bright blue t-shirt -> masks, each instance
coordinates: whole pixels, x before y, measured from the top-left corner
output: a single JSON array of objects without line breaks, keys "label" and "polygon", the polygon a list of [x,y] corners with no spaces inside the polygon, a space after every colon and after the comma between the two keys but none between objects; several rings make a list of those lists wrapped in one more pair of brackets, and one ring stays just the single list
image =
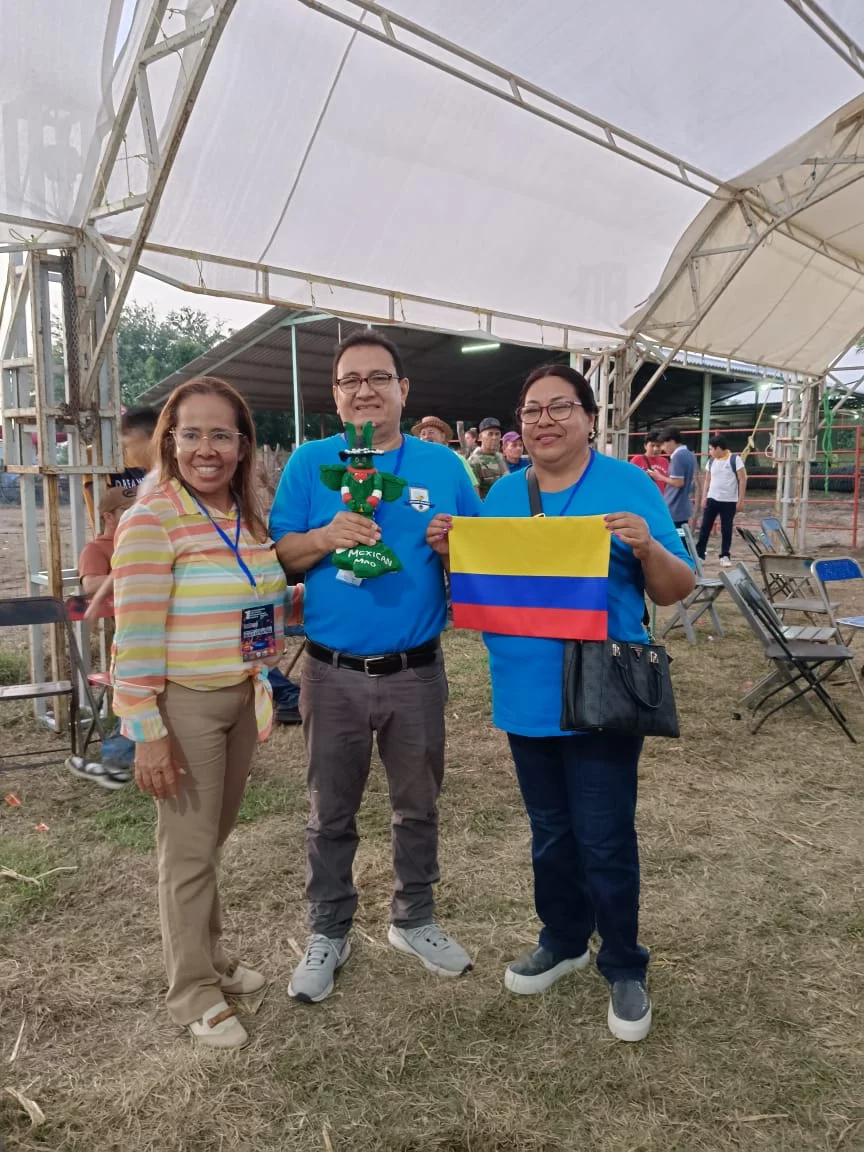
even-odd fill
[{"label": "bright blue t-shirt", "polygon": [[[381,501],[376,516],[384,541],[398,556],[404,569],[352,585],[337,578],[340,573],[327,555],[305,575],[304,627],[308,638],[334,649],[363,656],[402,651],[416,647],[440,635],[446,625],[446,593],[441,559],[424,540],[428,521],[438,513],[465,516],[478,516],[483,507],[460,459],[448,448],[404,435],[402,447],[374,457],[377,470],[397,474],[408,482],[401,497],[395,502]],[[347,446],[342,434],[301,445],[291,456],[283,472],[270,515],[270,536],[277,542],[288,533],[302,533],[325,526],[345,507],[340,492],[328,489],[320,478],[320,465],[340,463],[339,452]]]},{"label": "bright blue t-shirt", "polygon": [[[499,729],[522,736],[541,737],[563,735],[560,725],[564,641],[483,633],[489,653],[493,700],[493,722]],[[595,453],[577,485],[557,493],[542,493],[543,510],[547,516],[561,515],[584,516],[629,512],[645,518],[653,538],[671,553],[691,563],[655,482],[629,463]],[[611,638],[644,642],[644,579],[641,564],[634,558],[631,548],[612,537],[608,587],[608,633]],[[483,506],[484,517],[531,516],[526,473],[522,471],[503,478],[492,487]]]}]

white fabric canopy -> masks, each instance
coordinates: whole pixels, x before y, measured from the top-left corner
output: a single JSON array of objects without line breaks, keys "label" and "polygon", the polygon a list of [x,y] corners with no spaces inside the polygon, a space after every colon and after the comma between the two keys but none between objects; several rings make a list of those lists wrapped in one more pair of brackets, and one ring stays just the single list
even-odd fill
[{"label": "white fabric canopy", "polygon": [[[142,253],[141,268],[199,290],[444,329],[488,331],[503,339],[573,348],[608,346],[635,332],[658,343],[818,374],[852,343],[864,323],[864,196],[854,178],[864,174],[864,58],[864,7],[859,0],[762,0],[654,0],[532,0],[392,0],[394,45],[373,6],[353,0],[239,0],[230,16],[203,81]],[[92,183],[152,2],[113,0],[0,0],[0,244],[62,239],[50,226],[81,228],[93,203],[116,203],[146,190],[145,140],[137,117],[130,119],[120,162],[94,200]],[[187,47],[147,68],[155,121],[164,132],[191,60]],[[121,253],[141,219],[138,206],[93,220]],[[207,0],[172,3],[160,35],[171,36],[210,11]],[[746,190],[744,210],[727,204]]]}]

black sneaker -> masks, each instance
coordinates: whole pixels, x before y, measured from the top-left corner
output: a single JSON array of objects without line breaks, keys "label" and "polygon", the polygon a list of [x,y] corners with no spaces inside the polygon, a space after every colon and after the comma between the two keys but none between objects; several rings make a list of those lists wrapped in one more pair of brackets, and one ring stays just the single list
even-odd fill
[{"label": "black sneaker", "polygon": [[80,778],[89,780],[106,789],[115,790],[122,788],[124,784],[113,778],[106,769],[104,765],[95,761],[89,761],[80,756],[70,755],[64,762],[67,769]]},{"label": "black sneaker", "polygon": [[623,1041],[634,1042],[644,1039],[650,1030],[652,1021],[652,1005],[644,980],[631,979],[615,981],[612,985],[607,1020],[609,1029],[615,1037]]},{"label": "black sneaker", "polygon": [[536,949],[508,965],[505,971],[504,982],[507,989],[514,993],[528,995],[542,992],[570,972],[583,969],[589,964],[591,953],[587,950],[579,957],[560,957],[539,945]]},{"label": "black sneaker", "polygon": [[302,723],[302,718],[298,708],[292,708],[278,707],[275,711],[275,719],[277,723],[284,725],[298,725]]}]

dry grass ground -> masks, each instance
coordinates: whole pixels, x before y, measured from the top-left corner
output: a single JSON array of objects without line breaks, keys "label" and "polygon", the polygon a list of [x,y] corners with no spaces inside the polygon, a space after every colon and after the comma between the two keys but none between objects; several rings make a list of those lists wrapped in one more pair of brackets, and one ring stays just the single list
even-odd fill
[{"label": "dry grass ground", "polygon": [[[363,809],[357,877],[362,899],[353,955],[325,1004],[301,1007],[288,999],[287,983],[305,935],[302,889],[305,804],[301,735],[296,729],[279,731],[258,757],[240,824],[225,853],[222,887],[232,943],[273,981],[250,1026],[252,1045],[240,1055],[198,1054],[166,1019],[156,916],[151,804],[130,790],[110,795],[52,768],[1,776],[0,794],[15,790],[23,806],[0,805],[0,864],[31,876],[64,866],[37,886],[0,878],[0,1129],[7,1149],[73,1152],[562,1152],[590,1147],[597,1152],[770,1152],[864,1148],[862,835],[864,754],[827,721],[788,709],[753,738],[733,717],[736,699],[761,671],[756,645],[727,605],[727,638],[673,643],[683,739],[647,746],[641,768],[640,828],[644,876],[643,937],[651,948],[656,1024],[648,1041],[631,1047],[614,1041],[605,1027],[606,991],[596,971],[577,974],[539,998],[514,998],[502,988],[502,967],[535,939],[527,826],[502,735],[491,730],[484,653],[477,637],[448,636],[450,686],[448,774],[442,804],[440,918],[476,957],[476,971],[458,981],[437,980],[386,945],[390,876],[389,809],[380,765],[375,769]],[[35,1129],[5,1086],[39,1102],[47,1120]],[[30,738],[29,720],[11,717],[0,731],[7,746]],[[858,734],[864,740],[862,700],[840,688]]]}]

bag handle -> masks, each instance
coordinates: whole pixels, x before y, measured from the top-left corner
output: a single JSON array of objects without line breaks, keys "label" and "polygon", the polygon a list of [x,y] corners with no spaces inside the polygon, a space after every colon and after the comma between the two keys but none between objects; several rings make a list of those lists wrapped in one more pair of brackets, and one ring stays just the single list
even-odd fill
[{"label": "bag handle", "polygon": [[659,666],[659,660],[650,648],[646,649],[647,657],[655,674],[655,681],[657,685],[657,700],[653,703],[643,698],[637,689],[632,675],[630,647],[622,641],[621,646],[622,650],[627,652],[626,660],[616,659],[615,664],[630,695],[641,705],[648,710],[655,711],[662,705],[664,694],[664,685]]},{"label": "bag handle", "polygon": [[539,485],[533,466],[526,468],[526,479],[528,491],[530,513],[532,517],[541,517],[545,516],[543,509]]}]

